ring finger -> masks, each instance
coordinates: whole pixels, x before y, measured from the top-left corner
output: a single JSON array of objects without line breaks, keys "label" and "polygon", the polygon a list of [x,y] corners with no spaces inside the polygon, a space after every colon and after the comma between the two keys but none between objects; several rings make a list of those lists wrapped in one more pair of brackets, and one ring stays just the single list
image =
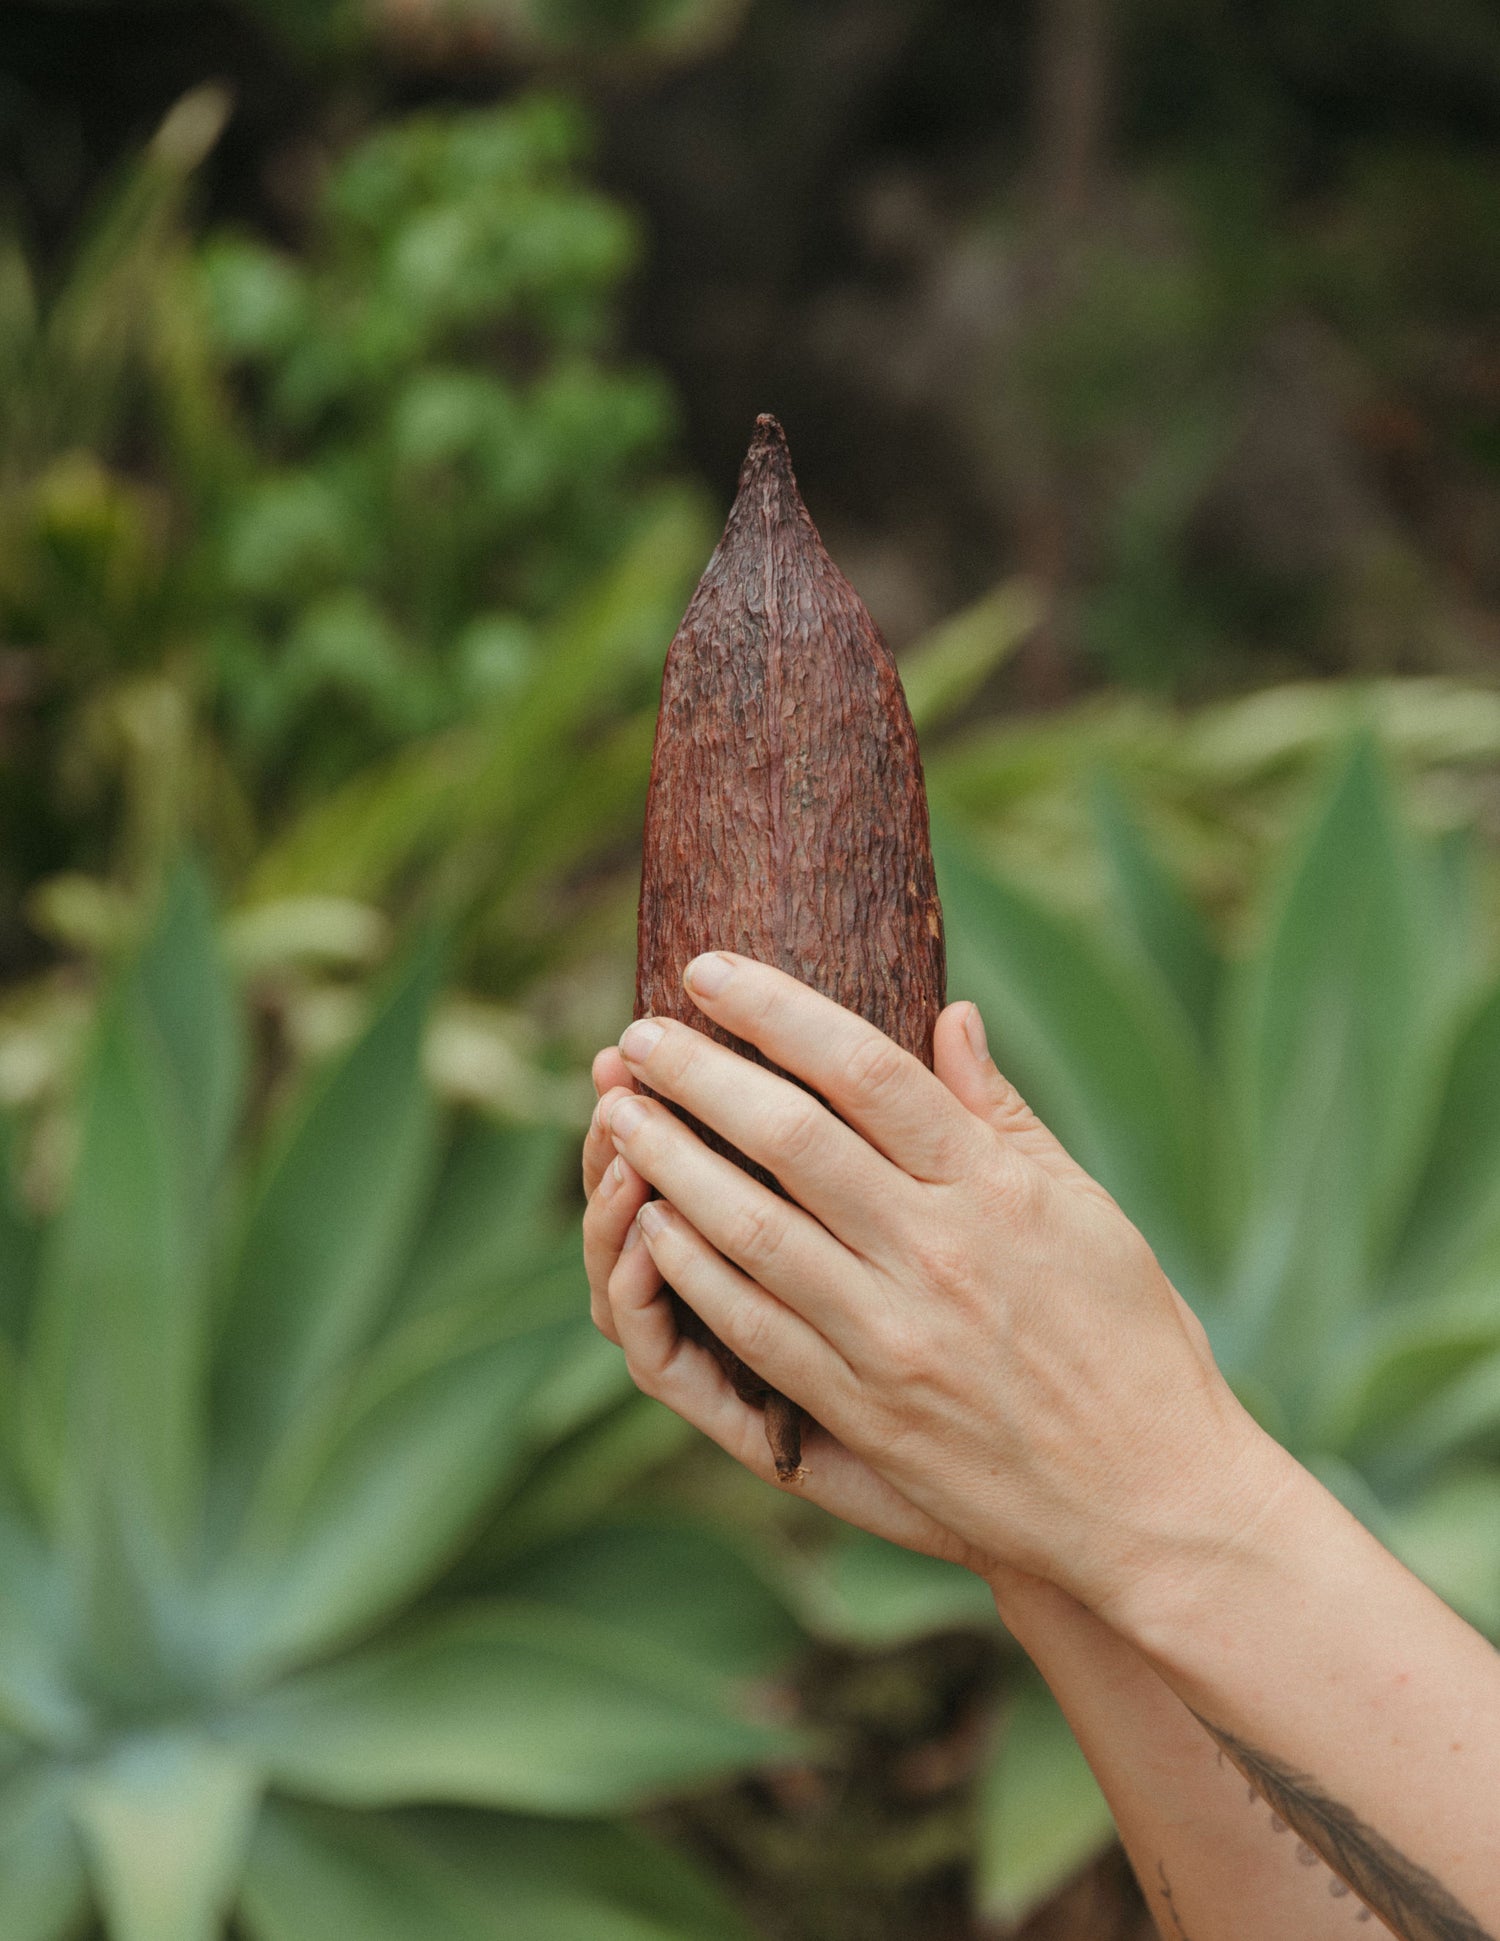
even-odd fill
[{"label": "ring finger", "polygon": [[619,1150],[718,1252],[761,1286],[782,1299],[838,1346],[850,1274],[862,1263],[831,1234],[799,1206],[775,1194],[732,1161],[711,1150],[661,1102],[633,1097],[619,1101],[611,1110],[608,1127]]}]

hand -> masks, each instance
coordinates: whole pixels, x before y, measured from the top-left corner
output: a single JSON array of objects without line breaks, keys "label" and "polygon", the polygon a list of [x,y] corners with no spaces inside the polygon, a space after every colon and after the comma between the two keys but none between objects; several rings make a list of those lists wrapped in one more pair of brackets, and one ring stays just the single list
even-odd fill
[{"label": "hand", "polygon": [[[950,1005],[938,1021],[932,1072],[861,1019],[767,965],[716,952],[689,966],[688,992],[711,1019],[811,1085],[833,1107],[672,1019],[640,1020],[621,1037],[622,1068],[693,1113],[783,1183],[786,1201],[711,1151],[662,1105],[611,1086],[600,1123],[628,1164],[611,1221],[591,1207],[590,1261],[601,1325],[624,1347],[634,1379],[769,1479],[761,1416],[737,1398],[710,1355],[678,1337],[659,1287],[666,1280],[737,1354],[809,1413],[805,1493],[887,1536],[962,1559],[992,1578],[998,1566],[1050,1580],[1102,1613],[1142,1575],[1208,1560],[1275,1482],[1269,1443],[1238,1404],[1214,1365],[1204,1333],[1120,1208],[1067,1155],[968,1036],[974,1006]],[[636,1222],[645,1245],[622,1251],[599,1288],[614,1231],[623,1239],[653,1185],[661,1195]]]}]

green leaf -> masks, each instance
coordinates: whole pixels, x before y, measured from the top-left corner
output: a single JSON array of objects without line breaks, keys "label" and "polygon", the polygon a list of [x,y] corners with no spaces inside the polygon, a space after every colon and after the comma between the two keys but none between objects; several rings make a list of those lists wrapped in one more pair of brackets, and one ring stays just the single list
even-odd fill
[{"label": "green leaf", "polygon": [[36,1224],[20,1196],[17,1179],[18,1129],[10,1114],[0,1111],[0,1333],[14,1343],[24,1339],[29,1325],[40,1249],[40,1235]]},{"label": "green leaf", "polygon": [[500,1289],[525,1283],[536,1261],[551,1254],[560,1224],[556,1198],[564,1152],[572,1153],[577,1140],[559,1129],[503,1126],[472,1121],[465,1124],[449,1146],[424,1222],[403,1273],[395,1304],[398,1314],[411,1314],[467,1303]]},{"label": "green leaf", "polygon": [[564,1941],[750,1941],[749,1929],[708,1880],[684,1859],[638,1834],[617,1827],[453,1814],[353,1814],[276,1802],[262,1815],[246,1873],[241,1913],[255,1941],[327,1941],[328,1936],[356,1936],[362,1941]]},{"label": "green leaf", "polygon": [[1488,1243],[1500,1236],[1500,983],[1489,990],[1461,1028],[1448,1060],[1442,1096],[1433,1121],[1433,1138],[1411,1200],[1411,1216],[1392,1273],[1399,1286],[1438,1288]]},{"label": "green leaf", "polygon": [[1082,1166],[1102,1182],[1146,1233],[1174,1282],[1188,1295],[1205,1281],[1217,1244],[1208,1162],[1212,1146],[1204,1062],[1184,1018],[1144,969],[1109,960],[1080,929],[980,870],[945,820],[934,818],[934,843],[948,944],[950,989],[974,999],[984,1013],[997,1062]]},{"label": "green leaf", "polygon": [[135,994],[156,1034],[188,1168],[188,1201],[193,1216],[205,1220],[235,1124],[244,1062],[242,1019],[218,944],[212,895],[200,865],[184,858],[170,874],[162,909],[132,972]]},{"label": "green leaf", "polygon": [[1245,1246],[1234,1273],[1234,1305],[1254,1354],[1289,1398],[1315,1385],[1382,1257],[1412,1184],[1414,1149],[1431,1112],[1431,1053],[1445,991],[1445,967],[1431,917],[1431,885],[1397,820],[1384,771],[1372,747],[1361,741],[1350,754],[1312,826],[1265,943],[1238,983],[1231,1059],[1250,1180]]},{"label": "green leaf", "polygon": [[839,1532],[823,1557],[797,1578],[807,1623],[817,1635],[862,1647],[885,1648],[904,1644],[938,1631],[960,1629],[994,1631],[1000,1627],[992,1594],[974,1573],[859,1531]]},{"label": "green leaf", "polygon": [[694,1432],[680,1416],[635,1390],[616,1407],[543,1451],[516,1487],[478,1546],[476,1569],[504,1567],[512,1558],[589,1523],[644,1477],[685,1446]]},{"label": "green leaf", "polygon": [[202,1478],[201,1382],[207,1318],[189,1233],[192,1224],[170,1091],[160,1062],[122,991],[106,1000],[83,1094],[81,1151],[67,1206],[48,1234],[32,1330],[33,1386],[26,1418],[32,1473],[40,1490],[63,1518],[92,1522],[105,1477],[121,1513],[140,1520],[159,1539],[183,1536]]},{"label": "green leaf", "polygon": [[234,1891],[253,1820],[259,1785],[256,1775],[230,1752],[201,1737],[170,1734],[133,1739],[78,1777],[73,1794],[73,1813],[85,1844],[113,1941],[216,1941]]},{"label": "green leaf", "polygon": [[978,1902],[985,1915],[1017,1924],[1109,1845],[1115,1833],[1109,1807],[1055,1700],[1039,1679],[1027,1673],[1010,1701],[1001,1737],[981,1789],[978,1862]]},{"label": "green leaf", "polygon": [[7,1941],[69,1941],[78,1932],[87,1908],[88,1893],[84,1859],[70,1821],[65,1787],[57,1772],[29,1765],[0,1782],[0,1932]]},{"label": "green leaf", "polygon": [[1470,1466],[1436,1479],[1421,1492],[1390,1511],[1387,1542],[1397,1555],[1452,1607],[1493,1640],[1500,1639],[1500,1468]]},{"label": "green leaf", "polygon": [[319,1083],[262,1179],[250,1216],[237,1270],[222,1350],[221,1420],[228,1466],[243,1490],[247,1470],[318,1388],[367,1339],[384,1313],[428,1183],[434,1140],[434,1109],[421,1070],[422,1036],[439,976],[438,951],[428,946],[413,955],[360,1039]]},{"label": "green leaf", "polygon": [[659,1643],[713,1675],[732,1679],[770,1676],[796,1652],[804,1639],[784,1600],[739,1548],[716,1531],[678,1518],[642,1515],[599,1523],[520,1559],[494,1587],[501,1595],[529,1604],[567,1609],[638,1637],[646,1644]]},{"label": "green leaf", "polygon": [[1094,818],[1127,929],[1136,947],[1161,975],[1206,1045],[1212,1037],[1221,971],[1220,959],[1204,922],[1145,841],[1113,779],[1100,774],[1091,793]]},{"label": "green leaf", "polygon": [[338,1399],[315,1398],[264,1480],[240,1541],[226,1562],[216,1590],[220,1630],[242,1677],[322,1649],[379,1617],[429,1580],[517,1461],[527,1429],[524,1402],[566,1348],[571,1331],[554,1325],[525,1331],[520,1320],[440,1316],[424,1316],[381,1345]]},{"label": "green leaf", "polygon": [[726,1706],[718,1684],[665,1649],[645,1649],[637,1639],[570,1613],[491,1602],[428,1621],[394,1643],[369,1649],[326,1670],[311,1672],[243,1706],[230,1725],[236,1742],[287,1787],[337,1804],[374,1806],[443,1800],[559,1814],[607,1812],[789,1754],[791,1735],[751,1723]]},{"label": "green leaf", "polygon": [[1023,582],[1007,581],[934,628],[903,653],[900,664],[902,686],[916,727],[924,733],[965,709],[991,674],[1008,660],[1037,624],[1042,608],[1035,589]]}]

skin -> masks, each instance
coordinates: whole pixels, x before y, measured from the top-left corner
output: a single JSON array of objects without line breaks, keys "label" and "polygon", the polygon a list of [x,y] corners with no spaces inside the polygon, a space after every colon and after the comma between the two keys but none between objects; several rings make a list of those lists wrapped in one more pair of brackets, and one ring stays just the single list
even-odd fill
[{"label": "skin", "polygon": [[[977,1571],[1057,1695],[1104,1789],[1162,1935],[1199,1941],[1388,1930],[1414,1941],[1492,1941],[1500,1926],[1500,1659],[1247,1416],[1217,1369],[1203,1331],[1121,1209],[1064,1151],[989,1059],[974,1006],[951,1004],[938,1019],[932,1072],[862,1020],[779,971],[727,952],[690,964],[684,984],[705,1015],[814,1087],[833,1107],[672,1019],[641,1021],[594,1061],[600,1103],[584,1147],[585,1248],[595,1323],[624,1350],[632,1378],[770,1483],[775,1479],[760,1413],[737,1398],[710,1353],[678,1336],[661,1289],[669,1283],[746,1362],[809,1411],[800,1491],[852,1524]],[[642,1082],[686,1108],[783,1182],[784,1200],[711,1151],[662,1104],[634,1096]],[[707,964],[728,972],[712,994],[693,974]]]}]

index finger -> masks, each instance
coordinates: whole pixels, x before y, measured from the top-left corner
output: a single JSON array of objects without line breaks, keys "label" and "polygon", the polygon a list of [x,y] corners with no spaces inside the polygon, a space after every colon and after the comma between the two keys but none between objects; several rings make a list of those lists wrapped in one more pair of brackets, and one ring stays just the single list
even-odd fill
[{"label": "index finger", "polygon": [[808,1082],[850,1126],[911,1177],[934,1184],[959,1178],[973,1163],[980,1144],[980,1123],[925,1064],[864,1018],[776,968],[730,952],[710,952],[691,960],[684,973],[684,988],[713,1022],[757,1047],[780,1068]]}]

